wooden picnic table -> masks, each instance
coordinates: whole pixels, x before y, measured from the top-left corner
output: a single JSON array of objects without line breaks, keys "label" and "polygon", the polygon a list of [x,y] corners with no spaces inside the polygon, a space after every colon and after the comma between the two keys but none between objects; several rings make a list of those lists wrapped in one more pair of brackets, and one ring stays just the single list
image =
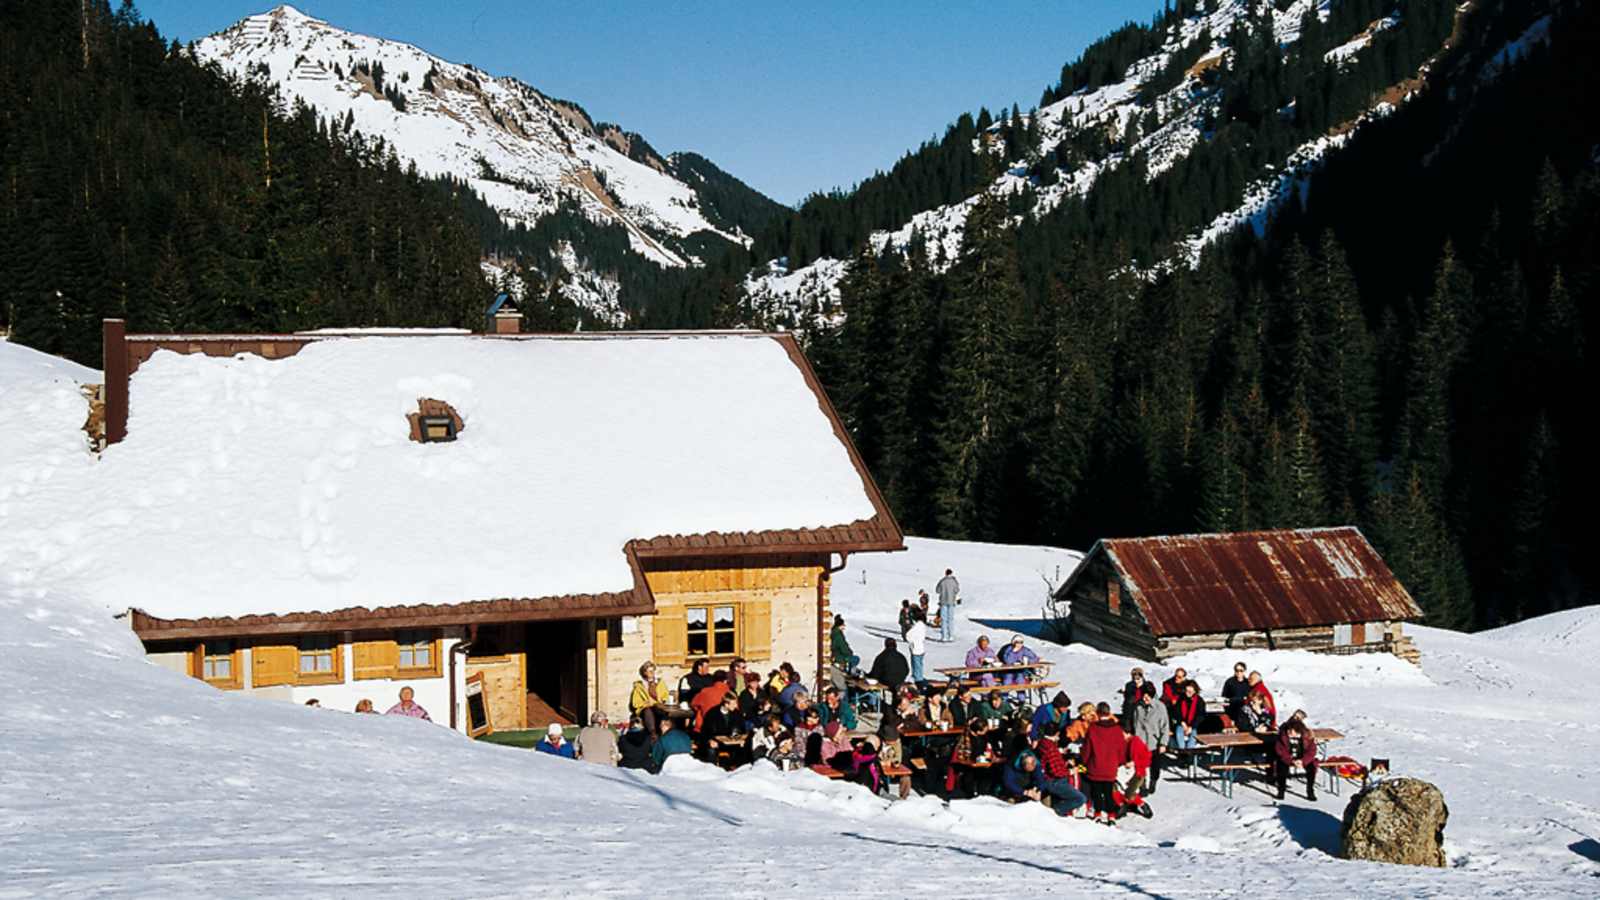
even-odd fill
[{"label": "wooden picnic table", "polygon": [[666,704],[656,704],[652,708],[658,716],[663,716],[674,719],[692,719],[694,714],[691,709],[683,708],[679,706]]},{"label": "wooden picnic table", "polygon": [[[1234,764],[1231,756],[1236,748],[1253,747],[1265,747],[1279,735],[1276,731],[1258,733],[1252,732],[1233,731],[1227,732],[1195,735],[1202,752],[1216,751],[1220,754],[1220,763],[1206,768],[1219,774],[1220,791],[1224,797],[1231,799],[1237,771],[1241,768],[1254,768],[1256,764]],[[1343,738],[1344,734],[1332,729],[1312,729],[1312,734],[1318,744]]]}]

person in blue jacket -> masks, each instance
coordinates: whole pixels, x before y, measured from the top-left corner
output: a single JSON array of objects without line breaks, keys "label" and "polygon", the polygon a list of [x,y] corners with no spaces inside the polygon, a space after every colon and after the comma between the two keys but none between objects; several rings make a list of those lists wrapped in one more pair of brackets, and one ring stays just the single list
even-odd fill
[{"label": "person in blue jacket", "polygon": [[1043,705],[1036,710],[1030,722],[1029,738],[1036,741],[1042,736],[1042,726],[1047,722],[1056,724],[1062,730],[1072,721],[1071,699],[1063,692],[1058,692],[1050,703]]},{"label": "person in blue jacket", "polygon": [[672,718],[663,716],[660,722],[661,734],[651,751],[654,772],[659,772],[667,757],[683,754],[692,755],[693,749],[692,741],[688,733],[675,727]]},{"label": "person in blue jacket", "polygon": [[552,723],[548,726],[546,737],[538,742],[535,746],[535,751],[570,759],[576,759],[575,747],[572,743],[565,740],[563,727],[557,723]]},{"label": "person in blue jacket", "polygon": [[1041,800],[1044,794],[1043,778],[1038,759],[1032,750],[1024,749],[1009,763],[1003,767],[1002,786],[1008,796],[1024,799]]}]

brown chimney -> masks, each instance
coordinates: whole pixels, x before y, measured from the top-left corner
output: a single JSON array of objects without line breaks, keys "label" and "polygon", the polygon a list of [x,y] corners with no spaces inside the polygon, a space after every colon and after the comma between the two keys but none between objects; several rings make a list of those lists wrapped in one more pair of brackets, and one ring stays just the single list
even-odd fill
[{"label": "brown chimney", "polygon": [[520,333],[522,329],[523,315],[513,306],[508,302],[497,311],[494,316],[494,334],[513,334]]}]

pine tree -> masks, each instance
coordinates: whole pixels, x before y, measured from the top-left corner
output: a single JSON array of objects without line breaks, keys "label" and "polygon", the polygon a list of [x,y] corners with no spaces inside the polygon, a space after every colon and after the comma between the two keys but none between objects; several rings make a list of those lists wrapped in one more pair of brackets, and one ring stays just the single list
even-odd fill
[{"label": "pine tree", "polygon": [[1003,200],[985,191],[969,211],[961,254],[953,280],[948,326],[951,334],[948,411],[940,430],[945,466],[939,493],[941,531],[949,537],[961,539],[992,539],[999,535],[999,518],[1006,503],[1002,492],[1008,451],[1016,422],[1015,326],[1022,296],[1015,245],[1008,231]]}]

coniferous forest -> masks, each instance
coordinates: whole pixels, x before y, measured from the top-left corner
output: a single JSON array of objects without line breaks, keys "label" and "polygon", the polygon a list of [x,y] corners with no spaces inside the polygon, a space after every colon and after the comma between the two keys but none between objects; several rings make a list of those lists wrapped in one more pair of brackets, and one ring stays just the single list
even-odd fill
[{"label": "coniferous forest", "polygon": [[[855,189],[815,195],[793,211],[770,208],[699,156],[673,160],[728,184],[741,220],[759,230],[750,249],[707,248],[703,269],[665,270],[631,257],[624,232],[568,211],[514,230],[460,184],[417,177],[385,147],[194,62],[131,7],[56,0],[0,8],[0,315],[16,340],[95,364],[100,318],[124,315],[136,331],[272,331],[345,324],[474,324],[492,290],[477,267],[483,251],[535,255],[564,240],[615,270],[636,326],[750,325],[739,296],[745,272],[779,256],[795,267],[825,256],[851,259],[839,321],[810,323],[806,345],[901,522],[911,534],[1086,547],[1105,536],[1357,523],[1439,626],[1481,628],[1595,600],[1600,571],[1584,549],[1588,510],[1600,501],[1585,392],[1594,376],[1600,176],[1600,15],[1577,0],[1340,0],[1281,52],[1265,14],[1234,27],[1228,64],[1207,73],[1204,89],[1224,97],[1200,145],[1154,178],[1139,158],[1105,173],[1087,194],[1036,215],[1029,193],[978,197],[957,260],[933,259],[921,240],[881,255],[865,248],[873,231],[898,228],[918,212],[971,197],[996,178],[996,158],[1025,159],[1040,188],[1078,161],[1129,148],[1149,123],[1134,119],[1124,134],[1088,130],[1043,147],[1033,115],[978,110]],[[1308,140],[1336,129],[1404,86],[1411,99],[1359,130],[1257,234],[1247,228],[1210,244],[1190,267],[1173,245],[1231,207],[1256,174]],[[1149,23],[1129,23],[1069,62],[1039,104],[1120,80],[1130,63],[1162,48],[1167,30],[1215,0],[1178,0]],[[1542,14],[1552,16],[1548,39],[1486,78],[1485,61]],[[1324,65],[1324,54],[1384,16],[1397,21],[1347,66]],[[1140,92],[1152,99],[1180,82],[1196,57],[1179,53]],[[539,328],[579,327],[578,311],[553,304],[532,311]]]},{"label": "coniferous forest", "polygon": [[478,323],[489,287],[479,271],[479,239],[461,216],[456,186],[408,173],[383,145],[343,131],[252,86],[233,83],[165,41],[127,0],[114,13],[103,0],[52,0],[0,5],[0,298],[0,319],[20,342],[98,365],[100,319],[123,316],[136,331],[280,331],[348,324],[459,325]]},{"label": "coniferous forest", "polygon": [[[1155,250],[1216,213],[1206,187],[1232,166],[1298,142],[1296,118],[1261,114],[1318,88],[1326,72],[1289,54],[1247,55],[1227,76],[1249,86],[1205,146],[1159,179],[1109,178],[1082,200],[1008,229],[1009,202],[985,194],[969,217],[960,258],[948,273],[935,275],[922,248],[880,256],[859,253],[842,289],[843,324],[817,332],[811,349],[903,524],[915,534],[1086,547],[1099,537],[1356,523],[1370,536],[1437,625],[1479,628],[1592,601],[1597,572],[1582,545],[1597,494],[1586,389],[1591,383],[1600,206],[1600,33],[1592,7],[1553,3],[1552,39],[1493,80],[1456,79],[1543,11],[1528,6],[1502,23],[1493,4],[1432,63],[1436,85],[1364,132],[1314,176],[1260,238],[1247,229],[1210,247],[1195,265],[1139,266]],[[1374,89],[1439,50],[1424,38],[1385,54]],[[1452,31],[1451,4],[1405,3],[1401,11],[1441,41]],[[1314,134],[1367,97],[1324,89],[1329,104],[1306,125]],[[1078,64],[1062,77],[1093,80],[1106,66]],[[1125,36],[1112,50],[1135,55],[1139,42]]]}]

